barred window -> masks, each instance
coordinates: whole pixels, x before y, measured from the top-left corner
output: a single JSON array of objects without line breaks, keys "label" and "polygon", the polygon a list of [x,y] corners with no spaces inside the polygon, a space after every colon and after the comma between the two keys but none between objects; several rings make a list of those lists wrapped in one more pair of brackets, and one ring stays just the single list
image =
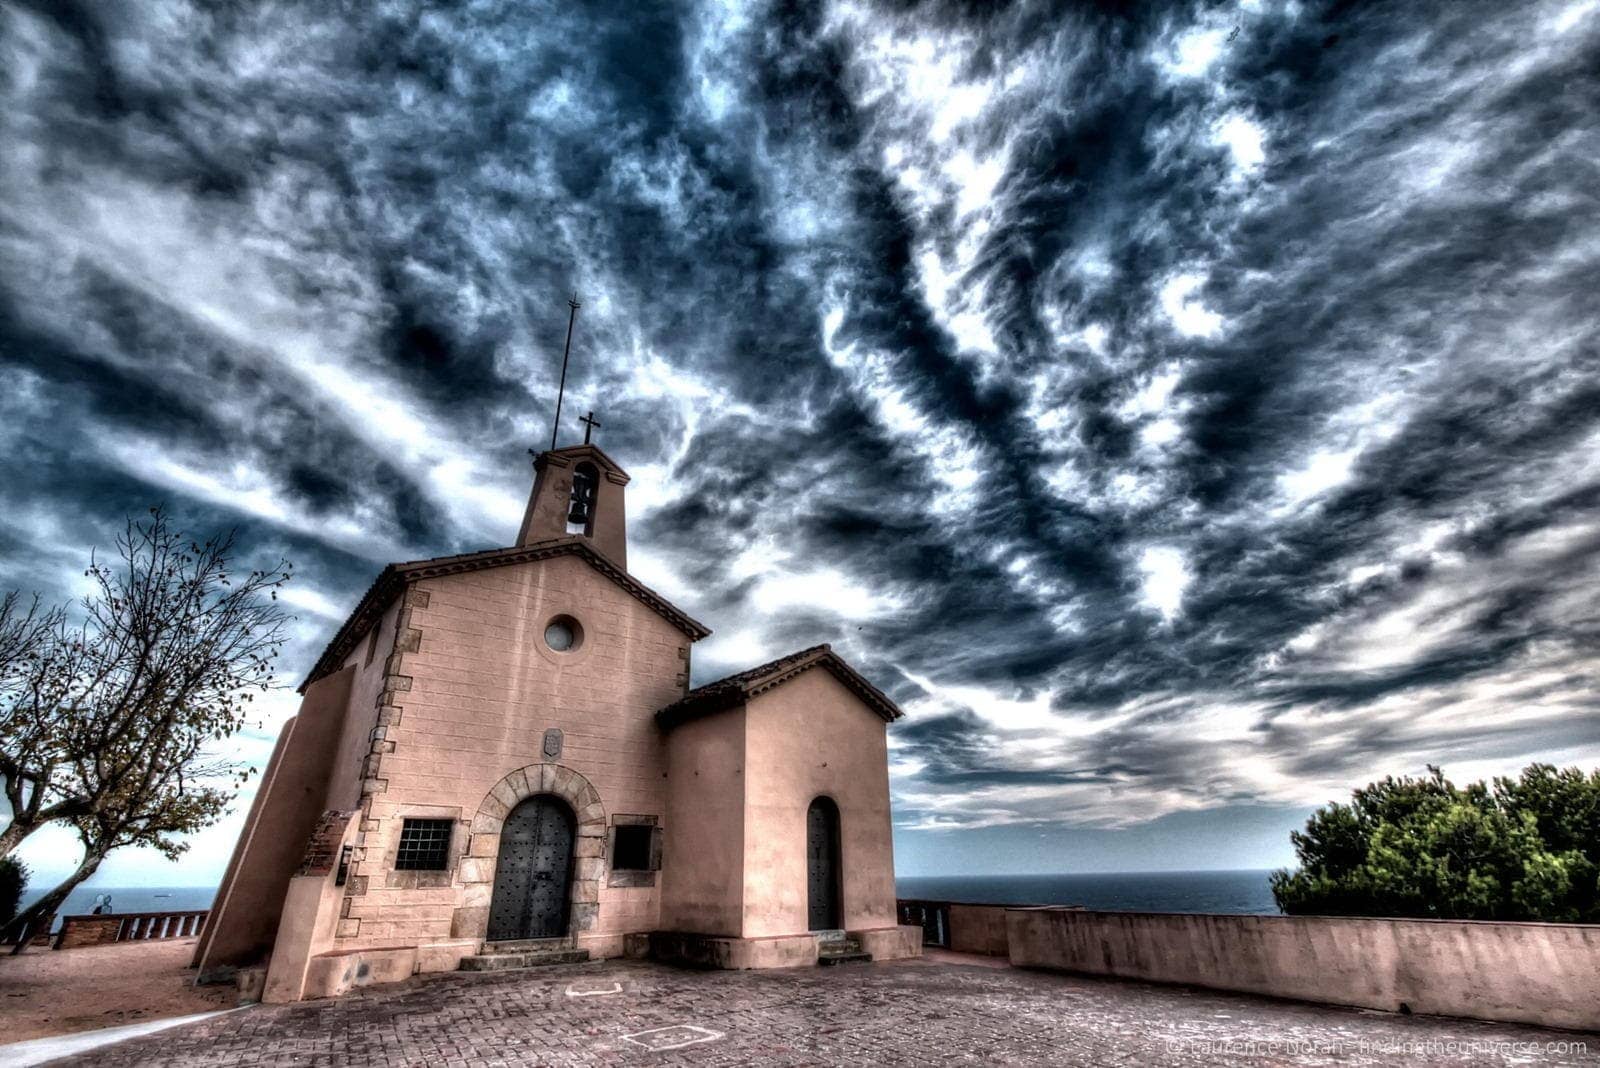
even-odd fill
[{"label": "barred window", "polygon": [[447,866],[452,825],[453,821],[448,819],[404,819],[395,866],[395,870],[444,870]]}]

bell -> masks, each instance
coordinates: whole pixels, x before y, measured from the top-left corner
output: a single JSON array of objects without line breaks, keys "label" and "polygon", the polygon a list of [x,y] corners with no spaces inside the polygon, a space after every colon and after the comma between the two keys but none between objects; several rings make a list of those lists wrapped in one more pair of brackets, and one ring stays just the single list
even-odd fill
[{"label": "bell", "polygon": [[587,503],[581,499],[574,499],[572,503],[567,520],[569,524],[578,525],[588,525],[588,512]]}]

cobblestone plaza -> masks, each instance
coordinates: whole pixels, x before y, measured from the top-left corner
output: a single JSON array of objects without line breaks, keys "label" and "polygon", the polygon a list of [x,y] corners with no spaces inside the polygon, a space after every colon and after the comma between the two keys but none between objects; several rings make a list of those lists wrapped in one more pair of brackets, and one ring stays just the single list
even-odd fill
[{"label": "cobblestone plaza", "polygon": [[1484,1023],[1330,1008],[1177,988],[1090,979],[990,966],[944,955],[919,962],[748,972],[698,972],[624,960],[497,974],[444,974],[353,992],[345,998],[281,1006],[258,1006],[104,1050],[70,1063],[125,1066],[350,1065],[354,1066],[668,1064],[724,1065],[967,1064],[1151,1065],[1266,1064],[1600,1064],[1600,1043],[1590,1036]]}]

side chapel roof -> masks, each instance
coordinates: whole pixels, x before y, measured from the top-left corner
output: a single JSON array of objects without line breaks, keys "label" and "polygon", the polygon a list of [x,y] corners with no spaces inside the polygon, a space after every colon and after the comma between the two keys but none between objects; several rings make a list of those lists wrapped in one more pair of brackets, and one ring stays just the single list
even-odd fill
[{"label": "side chapel roof", "polygon": [[588,538],[574,535],[519,546],[389,564],[380,573],[325,650],[298,690],[303,693],[310,684],[336,671],[364,635],[408,584],[417,580],[575,554],[684,633],[692,642],[708,636],[711,631],[636,579],[598,549]]},{"label": "side chapel roof", "polygon": [[820,644],[690,690],[684,697],[656,711],[656,721],[664,729],[670,729],[682,723],[734,707],[813,668],[824,668],[886,722],[892,722],[904,715],[897,705],[834,652],[828,644]]}]

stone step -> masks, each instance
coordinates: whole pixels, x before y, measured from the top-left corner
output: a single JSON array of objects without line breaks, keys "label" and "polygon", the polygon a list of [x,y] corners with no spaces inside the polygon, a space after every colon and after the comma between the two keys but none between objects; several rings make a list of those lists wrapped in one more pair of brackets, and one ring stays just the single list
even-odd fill
[{"label": "stone step", "polygon": [[871,962],[872,958],[871,954],[864,952],[859,939],[846,936],[841,932],[836,935],[819,940],[818,949],[818,965],[829,966],[842,964]]},{"label": "stone step", "polygon": [[532,939],[497,941],[486,941],[481,944],[480,954],[492,954],[512,952],[544,952],[569,950],[575,948],[568,938],[536,938]]},{"label": "stone step", "polygon": [[583,963],[591,959],[588,950],[542,950],[522,952],[497,952],[465,957],[460,963],[460,970],[477,972],[514,970],[556,965]]}]

